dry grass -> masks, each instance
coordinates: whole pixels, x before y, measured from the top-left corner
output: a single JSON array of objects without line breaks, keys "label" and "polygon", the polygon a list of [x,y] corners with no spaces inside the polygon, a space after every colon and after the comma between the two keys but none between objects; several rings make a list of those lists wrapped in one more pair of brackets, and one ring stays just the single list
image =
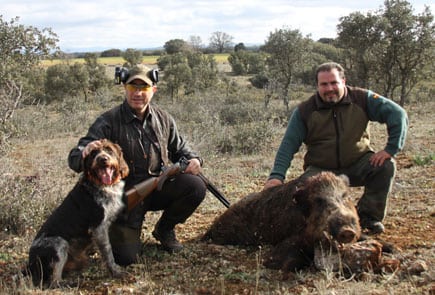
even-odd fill
[{"label": "dry grass", "polygon": [[[45,123],[42,130],[34,123],[33,127],[35,134],[28,133],[14,140],[1,156],[0,205],[3,217],[16,218],[16,228],[3,228],[0,234],[0,294],[7,294],[342,294],[434,294],[435,233],[433,229],[435,212],[435,166],[433,160],[435,141],[434,102],[408,106],[410,117],[410,133],[406,148],[398,158],[399,168],[385,223],[387,231],[379,237],[395,244],[400,250],[397,256],[401,260],[405,270],[397,273],[378,274],[368,273],[363,280],[348,279],[329,271],[318,272],[310,268],[297,273],[287,273],[266,269],[260,264],[265,248],[253,248],[211,245],[200,242],[198,238],[225,208],[210,194],[188,221],[177,227],[177,235],[186,247],[180,254],[170,255],[160,249],[150,233],[160,213],[156,212],[147,214],[143,230],[144,252],[138,263],[127,268],[130,275],[124,279],[111,279],[101,265],[98,255],[93,255],[90,267],[81,274],[71,274],[65,278],[74,287],[45,291],[34,289],[27,278],[22,278],[19,273],[27,258],[27,251],[36,231],[50,210],[61,200],[72,187],[78,176],[67,167],[66,159],[68,153],[101,109],[94,106],[92,111],[83,109],[79,121],[68,119],[58,111],[27,109],[20,113],[22,125],[30,115],[33,122]],[[203,144],[198,144],[206,160],[204,172],[227,197],[232,203],[251,192],[260,190],[268,174],[280,138],[285,126],[275,127],[273,141],[266,149],[252,155],[222,155],[205,148]],[[204,139],[200,136],[195,136],[207,122],[201,122],[193,128],[176,109],[178,105],[171,108],[180,116],[180,130],[188,130],[188,137],[198,142]],[[376,146],[381,148],[385,141],[385,128],[375,124],[372,131]],[[420,260],[428,265],[428,270],[418,275],[407,272],[410,266]],[[301,172],[302,154],[297,154],[288,178],[296,177]],[[361,189],[353,189],[357,199]],[[59,128],[66,120],[69,127]]]}]

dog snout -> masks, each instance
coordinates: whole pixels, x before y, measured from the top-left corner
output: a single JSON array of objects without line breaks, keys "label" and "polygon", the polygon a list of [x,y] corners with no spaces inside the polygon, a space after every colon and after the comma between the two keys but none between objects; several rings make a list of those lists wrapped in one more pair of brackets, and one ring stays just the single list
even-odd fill
[{"label": "dog snout", "polygon": [[107,165],[109,161],[109,157],[106,155],[102,155],[97,158],[97,162],[99,166],[105,166]]}]

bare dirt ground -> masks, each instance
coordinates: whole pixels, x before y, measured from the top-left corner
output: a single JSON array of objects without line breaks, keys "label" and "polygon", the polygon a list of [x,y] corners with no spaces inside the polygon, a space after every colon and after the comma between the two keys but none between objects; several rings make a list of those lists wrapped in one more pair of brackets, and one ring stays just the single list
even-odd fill
[{"label": "bare dirt ground", "polygon": [[[143,231],[144,251],[138,263],[127,268],[129,275],[123,279],[111,279],[102,265],[97,254],[92,256],[90,267],[80,274],[69,274],[64,279],[71,286],[55,290],[41,291],[32,287],[27,279],[17,275],[26,261],[28,248],[35,233],[35,227],[20,235],[9,234],[3,231],[0,235],[0,293],[7,294],[431,294],[435,294],[435,232],[434,228],[435,212],[435,164],[433,159],[435,151],[435,123],[433,116],[435,103],[429,102],[407,108],[410,118],[410,128],[406,148],[397,158],[398,170],[385,222],[386,232],[376,237],[392,243],[399,249],[393,256],[401,260],[402,269],[394,273],[377,274],[369,273],[364,280],[343,277],[329,271],[316,271],[313,267],[296,273],[283,273],[279,271],[266,269],[261,265],[262,255],[268,248],[253,248],[209,245],[198,240],[215,218],[226,209],[209,192],[205,201],[187,222],[177,227],[177,235],[186,248],[179,254],[171,255],[161,250],[150,234],[160,213],[147,213]],[[260,155],[236,157],[225,156],[208,161],[203,173],[216,184],[232,203],[251,192],[261,190],[273,160],[275,150]],[[44,182],[63,187],[61,191],[68,191],[77,178],[68,169],[65,162],[68,151],[77,141],[78,135],[70,134],[48,141],[16,142],[10,154],[2,155],[2,161],[10,161],[25,168],[24,176],[39,170],[38,166],[47,157],[46,163],[53,163],[66,171],[64,176]],[[382,147],[386,139],[384,126],[373,126],[374,147]],[[298,153],[288,177],[295,177],[300,173],[302,155]],[[352,188],[356,201],[361,193],[361,188]],[[48,172],[43,177],[55,177]],[[50,165],[46,164],[45,169],[50,170]]]}]

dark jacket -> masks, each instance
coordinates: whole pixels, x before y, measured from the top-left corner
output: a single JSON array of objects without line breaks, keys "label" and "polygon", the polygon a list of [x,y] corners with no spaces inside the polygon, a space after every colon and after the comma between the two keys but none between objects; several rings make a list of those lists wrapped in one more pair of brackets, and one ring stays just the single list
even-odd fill
[{"label": "dark jacket", "polygon": [[144,121],[142,123],[134,114],[125,100],[122,104],[102,114],[96,120],[90,127],[86,136],[80,139],[77,147],[72,149],[68,158],[69,167],[77,172],[82,172],[82,158],[81,154],[83,149],[89,142],[105,138],[120,145],[122,149],[124,157],[129,167],[130,171],[129,176],[125,179],[126,183],[126,189],[154,175],[160,174],[162,165],[167,165],[171,162],[175,163],[183,156],[188,159],[197,158],[202,162],[200,158],[188,145],[178,132],[176,124],[172,116],[155,105],[150,105]]}]

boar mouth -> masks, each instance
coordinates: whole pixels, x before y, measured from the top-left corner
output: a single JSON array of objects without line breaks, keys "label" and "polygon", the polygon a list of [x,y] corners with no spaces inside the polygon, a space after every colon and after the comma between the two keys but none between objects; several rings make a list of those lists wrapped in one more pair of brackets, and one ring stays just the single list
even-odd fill
[{"label": "boar mouth", "polygon": [[326,241],[330,244],[338,243],[339,244],[346,244],[356,242],[358,238],[357,234],[353,229],[345,227],[336,232],[332,233],[331,233],[324,231],[323,232],[324,237]]}]

